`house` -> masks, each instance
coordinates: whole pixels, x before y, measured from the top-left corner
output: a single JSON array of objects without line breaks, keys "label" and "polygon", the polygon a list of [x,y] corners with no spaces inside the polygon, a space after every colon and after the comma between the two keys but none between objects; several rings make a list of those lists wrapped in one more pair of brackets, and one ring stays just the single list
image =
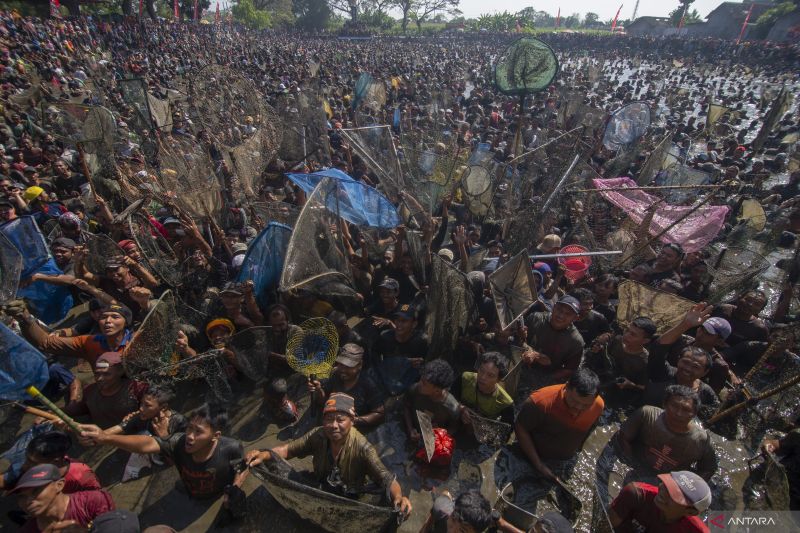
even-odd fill
[{"label": "house", "polygon": [[670,22],[668,18],[664,17],[660,17],[644,16],[645,17],[640,17],[626,26],[626,32],[628,35],[639,36],[648,36],[663,35],[666,29],[670,27]]},{"label": "house", "polygon": [[795,9],[795,11],[777,20],[769,32],[766,39],[770,41],[781,42],[796,42],[800,41],[800,9]]},{"label": "house", "polygon": [[723,2],[706,16],[706,21],[703,25],[703,36],[725,39],[736,39],[739,35],[743,25],[752,4],[752,13],[748,23],[755,23],[759,16],[777,4],[771,0],[757,0],[741,2]]}]

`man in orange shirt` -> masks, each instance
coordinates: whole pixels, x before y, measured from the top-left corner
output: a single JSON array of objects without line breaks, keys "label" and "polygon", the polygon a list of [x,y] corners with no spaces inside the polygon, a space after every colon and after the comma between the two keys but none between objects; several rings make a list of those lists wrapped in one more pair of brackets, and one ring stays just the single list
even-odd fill
[{"label": "man in orange shirt", "polygon": [[599,394],[600,381],[596,374],[587,368],[580,368],[572,374],[567,383],[545,387],[533,392],[523,404],[517,417],[515,425],[515,433],[521,449],[526,457],[543,478],[553,481],[569,477],[585,440],[593,429],[604,408],[604,403]]}]

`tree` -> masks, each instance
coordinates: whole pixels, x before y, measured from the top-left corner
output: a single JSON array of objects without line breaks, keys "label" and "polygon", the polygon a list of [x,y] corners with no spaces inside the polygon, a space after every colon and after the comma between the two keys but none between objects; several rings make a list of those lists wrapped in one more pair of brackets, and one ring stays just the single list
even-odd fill
[{"label": "tree", "polygon": [[265,11],[256,8],[253,0],[238,0],[235,4],[231,6],[231,11],[234,19],[244,25],[254,29],[264,29],[270,27],[271,23],[271,18],[269,13]]},{"label": "tree", "polygon": [[[404,11],[404,16],[402,24],[407,24],[408,16],[414,21],[420,33],[422,24],[431,18],[437,12],[453,13],[457,9],[460,0],[399,0],[404,3],[409,1],[410,7],[407,15]],[[404,30],[405,33],[405,26],[403,26]]]},{"label": "tree", "polygon": [[756,21],[755,26],[748,34],[748,38],[766,38],[773,25],[780,19],[788,15],[796,10],[800,7],[800,0],[794,0],[794,2],[790,1],[785,1],[763,12]]},{"label": "tree", "polygon": [[371,7],[373,3],[369,0],[329,0],[329,6],[332,10],[340,12],[350,17],[350,20],[354,23],[358,22],[360,16],[363,12]]},{"label": "tree", "polygon": [[331,18],[332,12],[326,0],[294,0],[293,5],[293,13],[295,17],[295,26],[303,29],[315,31],[324,29],[328,24]]},{"label": "tree", "polygon": [[561,23],[565,28],[572,28],[580,26],[581,22],[581,18],[579,14],[575,13],[563,19]]},{"label": "tree", "polygon": [[684,16],[684,6],[680,5],[668,14],[670,22],[673,26],[678,26],[682,17],[684,18],[684,24],[693,24],[703,22],[698,12],[694,9],[686,11]]},{"label": "tree", "polygon": [[599,20],[599,14],[592,12],[587,12],[584,18],[583,24],[585,28],[590,28],[594,27],[598,24]]}]

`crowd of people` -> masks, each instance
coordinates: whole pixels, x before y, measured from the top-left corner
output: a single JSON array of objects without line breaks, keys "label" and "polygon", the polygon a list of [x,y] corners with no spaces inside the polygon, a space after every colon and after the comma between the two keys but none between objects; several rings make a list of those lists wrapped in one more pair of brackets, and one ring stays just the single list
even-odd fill
[{"label": "crowd of people", "polygon": [[[609,445],[633,473],[608,508],[607,519],[616,531],[708,531],[702,517],[711,506],[721,468],[713,442],[718,412],[737,403],[755,373],[773,372],[763,390],[780,385],[798,365],[797,283],[800,222],[800,113],[785,92],[797,91],[800,60],[798,45],[558,34],[543,36],[562,66],[548,90],[526,99],[500,93],[494,85],[493,63],[512,38],[493,34],[351,41],[245,30],[234,26],[132,21],[116,24],[90,18],[38,20],[0,12],[0,198],[2,359],[10,361],[22,340],[46,357],[47,377],[41,391],[80,423],[73,428],[54,416],[5,432],[10,465],[0,481],[19,506],[7,516],[24,530],[177,531],[188,525],[175,509],[146,517],[116,507],[108,485],[174,466],[183,485],[182,497],[201,510],[223,501],[213,529],[246,522],[252,469],[311,456],[307,484],[350,498],[375,490],[404,518],[416,515],[419,531],[520,531],[479,490],[437,491],[431,510],[380,454],[372,436],[389,426],[404,434],[408,457],[448,469],[455,447],[477,447],[481,425],[508,429],[500,453],[517,456],[541,492],[569,483],[586,442],[596,427],[621,422]],[[628,177],[642,185],[662,184],[664,175],[647,162],[664,141],[683,168],[704,172],[711,179],[677,199],[667,192],[637,218],[597,196],[592,206],[560,196],[553,214],[537,211],[560,177],[549,172],[575,153],[596,178]],[[335,217],[320,238],[301,227],[310,191],[286,173],[310,174],[334,168],[391,203],[401,224],[375,229]],[[384,153],[371,153],[360,132],[372,125],[388,135],[400,169],[425,151],[452,164],[446,184],[477,157],[498,176],[488,212],[474,209],[459,183],[424,198],[412,177],[393,176]],[[298,269],[275,248],[268,258],[252,253],[273,222],[311,238],[292,247],[334,246],[348,290],[324,291],[325,284],[266,285],[254,275],[269,262]],[[287,344],[314,318],[328,320],[336,329],[338,349],[330,376],[302,376],[288,364]],[[657,233],[649,223],[669,204],[728,206],[724,222],[702,247]],[[783,253],[777,282],[744,276],[723,295],[712,291],[719,250],[743,241],[744,247]],[[246,445],[230,432],[230,418],[257,409],[282,429],[310,417],[317,427],[261,448]],[[633,101],[647,102],[653,119],[635,146],[613,150],[603,143],[603,116]],[[783,458],[794,510],[800,505],[797,420],[772,422],[762,448]],[[124,468],[105,479],[74,455],[99,445],[130,452]],[[623,251],[574,275],[556,255],[573,243],[592,249]],[[520,235],[531,236],[522,249],[542,258],[525,261],[526,283],[501,287],[492,274],[512,261]],[[618,288],[628,282],[681,302],[673,316],[644,302],[624,302]],[[440,286],[435,269],[452,271],[461,282],[466,308],[444,317]],[[153,339],[147,321],[169,292],[179,326],[170,338]],[[259,168],[249,168],[225,154],[260,135]],[[575,518],[555,511],[540,515],[534,531],[572,531]],[[137,343],[169,354],[163,369],[136,366]],[[498,301],[513,292],[531,295],[529,304],[508,321]],[[195,74],[236,72],[237,80],[214,78],[198,93]],[[86,137],[101,105],[113,126]],[[742,216],[744,204],[761,208],[760,234],[744,228],[759,222]],[[380,88],[364,98],[357,86],[365,71]],[[454,343],[430,337],[460,319]],[[433,460],[426,452],[428,419],[437,445]],[[232,342],[249,330],[266,344]],[[143,100],[131,98],[131,79],[140,84]],[[724,106],[725,112],[709,120],[712,105]],[[291,126],[311,115],[300,134]],[[219,379],[232,393],[220,395]],[[623,307],[644,310],[633,317]]]}]

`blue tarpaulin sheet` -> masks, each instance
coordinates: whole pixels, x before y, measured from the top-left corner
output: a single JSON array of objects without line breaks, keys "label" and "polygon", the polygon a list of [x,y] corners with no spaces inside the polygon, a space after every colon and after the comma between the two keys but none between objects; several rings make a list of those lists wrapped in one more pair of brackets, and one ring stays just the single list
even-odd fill
[{"label": "blue tarpaulin sheet", "polygon": [[325,205],[328,210],[356,225],[390,229],[402,224],[395,208],[388,199],[375,189],[355,180],[347,174],[336,169],[328,169],[310,174],[287,173],[289,178],[309,195],[324,178],[329,178],[329,182],[325,187]]}]

